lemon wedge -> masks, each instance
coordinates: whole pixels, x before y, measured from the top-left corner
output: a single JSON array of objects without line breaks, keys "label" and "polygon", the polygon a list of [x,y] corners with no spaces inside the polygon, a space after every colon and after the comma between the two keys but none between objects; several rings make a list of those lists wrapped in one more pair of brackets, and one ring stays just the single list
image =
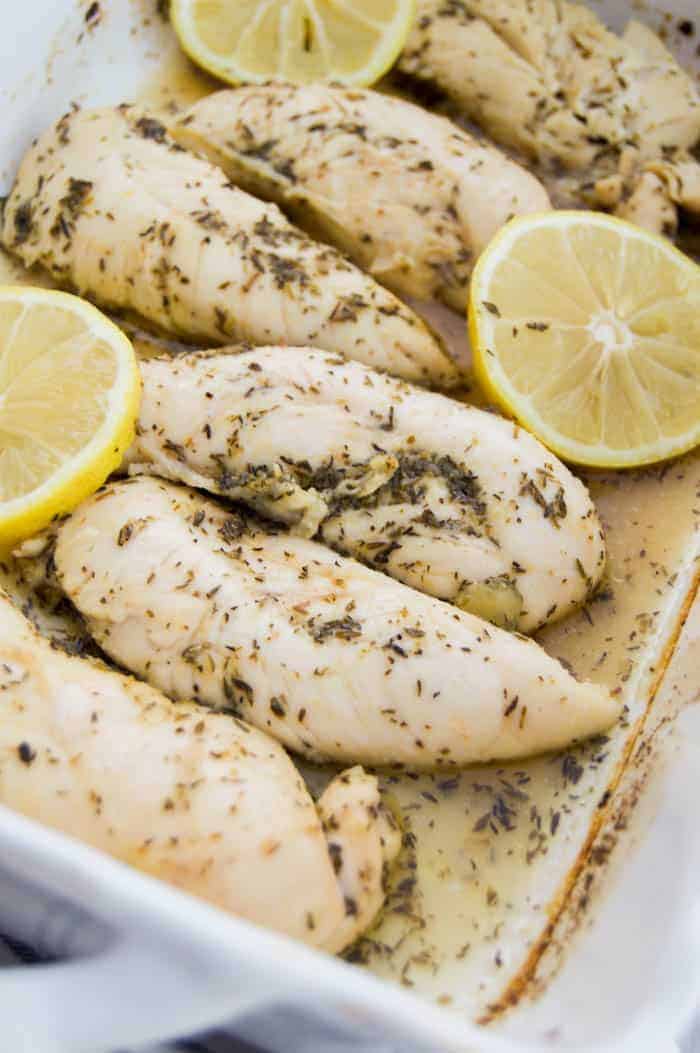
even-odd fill
[{"label": "lemon wedge", "polygon": [[631,467],[653,463],[681,453],[700,443],[700,268],[664,239],[606,214],[563,210],[514,219],[499,232],[481,256],[471,277],[469,321],[476,375],[490,397],[564,459],[584,465],[602,467]]},{"label": "lemon wedge", "polygon": [[140,395],[140,376],[132,346],[126,336],[98,310],[74,295],[26,286],[0,286],[0,547],[4,549],[44,528],[57,514],[68,512],[99,487],[119,463],[133,436]]},{"label": "lemon wedge", "polygon": [[233,84],[248,82],[260,83],[273,79],[299,83],[314,81],[335,81],[350,86],[367,86],[377,81],[393,64],[406,40],[415,15],[415,0],[171,0],[171,19],[183,48],[194,62],[221,79]]}]

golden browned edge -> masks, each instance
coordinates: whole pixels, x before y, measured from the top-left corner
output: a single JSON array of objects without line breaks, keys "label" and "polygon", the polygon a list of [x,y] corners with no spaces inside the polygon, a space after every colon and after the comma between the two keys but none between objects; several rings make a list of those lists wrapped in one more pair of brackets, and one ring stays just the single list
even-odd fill
[{"label": "golden browned edge", "polygon": [[497,1001],[488,1006],[486,1010],[477,1020],[478,1024],[485,1025],[493,1022],[497,1017],[515,1006],[526,993],[528,986],[534,981],[536,970],[544,953],[549,947],[562,914],[589,860],[594,843],[608,821],[615,802],[615,794],[625,773],[651,711],[657,693],[668,667],[696,596],[700,591],[700,567],[696,572],[680,609],[674,629],[670,634],[662,651],[648,694],[645,711],[638,719],[627,741],[621,758],[601,798],[606,804],[598,808],[591,822],[584,844],[549,906],[547,924],[522,965]]}]

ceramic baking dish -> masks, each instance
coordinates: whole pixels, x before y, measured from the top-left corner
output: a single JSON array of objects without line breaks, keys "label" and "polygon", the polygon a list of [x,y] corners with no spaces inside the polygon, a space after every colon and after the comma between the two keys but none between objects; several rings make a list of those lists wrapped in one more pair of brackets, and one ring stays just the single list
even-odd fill
[{"label": "ceramic baking dish", "polygon": [[[395,777],[383,781],[406,820],[405,849],[380,924],[350,954],[351,963],[334,960],[226,915],[19,816],[0,808],[0,927],[56,959],[52,964],[0,971],[0,1016],[5,1049],[95,1053],[140,1045],[232,1021],[235,1028],[285,1053],[355,1050],[623,1050],[658,1053],[671,1049],[700,992],[700,898],[697,887],[700,847],[696,800],[700,752],[700,721],[692,705],[700,686],[700,605],[697,601],[700,458],[696,453],[668,466],[625,475],[592,475],[587,478],[608,530],[611,575],[603,596],[575,617],[541,634],[542,643],[581,672],[618,690],[627,706],[625,720],[609,737],[581,749],[513,765],[480,767],[452,779]],[[24,0],[20,6],[3,1],[3,60],[0,64],[0,192],[6,192],[20,157],[33,137],[70,105],[140,100],[157,109],[171,108],[212,88],[181,58],[157,0]],[[679,0],[672,13],[630,2],[597,5],[604,19],[619,29],[631,15],[662,29],[670,46],[700,70],[700,39],[691,27],[697,0]],[[462,321],[443,312],[435,317],[459,353],[466,353]],[[2,259],[0,280],[28,280]],[[308,770],[312,783],[325,776]]]}]

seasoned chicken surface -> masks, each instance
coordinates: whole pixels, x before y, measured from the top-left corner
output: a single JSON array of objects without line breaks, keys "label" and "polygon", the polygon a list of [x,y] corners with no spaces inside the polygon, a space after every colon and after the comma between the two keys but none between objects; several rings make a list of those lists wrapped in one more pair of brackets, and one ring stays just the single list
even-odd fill
[{"label": "seasoned chicken surface", "polygon": [[275,205],[263,203],[230,184],[218,168],[187,153],[168,138],[164,125],[136,110],[122,107],[69,113],[43,135],[25,156],[4,213],[3,243],[28,265],[42,263],[60,283],[109,308],[127,309],[178,336],[219,345],[238,338],[255,342],[306,343],[356,358],[403,377],[440,386],[457,381],[456,370],[424,323],[397,299],[334,250],[313,241],[290,224]]},{"label": "seasoned chicken surface", "polygon": [[618,714],[618,704],[603,687],[577,681],[533,641],[511,635],[449,605],[423,595],[321,545],[255,523],[190,490],[145,476],[110,485],[85,503],[60,527],[51,563],[65,592],[85,618],[92,635],[113,658],[174,698],[194,698],[215,707],[229,709],[307,757],[428,768],[512,757],[561,746],[609,727]]},{"label": "seasoned chicken surface", "polygon": [[86,659],[65,655],[40,635],[0,591],[0,693],[4,715],[0,725],[0,801],[6,805],[245,918],[333,952],[347,946],[367,927],[383,902],[383,869],[398,851],[399,832],[380,802],[376,779],[357,767],[335,778],[316,806],[289,758],[273,739],[234,717],[209,712],[191,703],[174,704],[153,688]]},{"label": "seasoned chicken surface", "polygon": [[652,31],[634,20],[620,37],[606,29],[595,14],[582,5],[555,0],[418,0],[418,17],[398,66],[404,73],[434,83],[495,140],[516,150],[532,161],[551,186],[557,202],[612,210],[655,231],[672,234],[676,228],[678,206],[700,214],[700,166],[690,152],[700,139],[700,95],[695,84]]},{"label": "seasoned chicken surface", "polygon": [[511,629],[530,630],[583,602],[600,579],[606,556],[600,524],[585,486],[533,437],[501,418],[382,375],[359,364],[313,350],[268,347],[245,351],[204,352],[142,362],[143,395],[136,440],[126,458],[131,471],[155,474],[245,501],[267,516],[292,526],[294,533],[320,539],[410,585]]},{"label": "seasoned chicken surface", "polygon": [[449,122],[401,99],[373,92],[314,84],[301,87],[273,84],[217,92],[202,99],[172,126],[173,137],[219,164],[238,186],[280,203],[302,227],[345,250],[357,263],[399,294],[424,300],[439,299],[462,313],[466,308],[468,278],[476,258],[497,230],[513,215],[549,209],[549,199],[542,185],[529,173],[493,148],[484,146]]}]

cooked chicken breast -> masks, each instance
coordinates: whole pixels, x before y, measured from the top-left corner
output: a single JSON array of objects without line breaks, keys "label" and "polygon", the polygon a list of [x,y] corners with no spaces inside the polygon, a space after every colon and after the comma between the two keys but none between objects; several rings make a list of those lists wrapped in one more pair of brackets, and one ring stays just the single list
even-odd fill
[{"label": "cooked chicken breast", "polygon": [[289,525],[299,535],[321,539],[340,552],[354,556],[408,584],[504,626],[528,631],[583,602],[600,579],[606,558],[601,527],[586,487],[532,436],[499,417],[422,390],[319,351],[268,347],[246,351],[203,352],[142,362],[143,396],[136,440],[126,458],[131,471],[155,474],[245,501],[265,515]]},{"label": "cooked chicken breast", "polygon": [[235,338],[257,342],[305,343],[353,357],[403,377],[440,386],[455,382],[458,374],[434,337],[413,312],[334,250],[313,241],[290,224],[275,205],[263,203],[231,185],[218,168],[191,155],[168,139],[164,125],[136,110],[122,107],[69,113],[41,137],[25,157],[5,209],[2,242],[28,265],[41,263],[62,283],[108,308],[127,309],[180,337],[222,345]]},{"label": "cooked chicken breast", "polygon": [[511,635],[312,542],[255,523],[190,490],[145,476],[109,486],[85,503],[60,528],[51,563],[65,592],[84,616],[91,633],[110,656],[174,698],[189,698],[230,710],[310,758],[429,768],[520,756],[565,745],[611,726],[620,708],[605,688],[576,680],[533,641]]},{"label": "cooked chicken breast", "polygon": [[316,806],[286,753],[268,736],[227,714],[214,714],[188,702],[175,705],[153,688],[89,660],[65,655],[40,635],[0,591],[0,689],[4,714],[0,727],[0,802],[203,898],[228,911],[330,951],[338,951],[354,940],[369,924],[383,901],[383,869],[398,851],[399,832],[381,804],[375,778],[356,767],[333,780]]},{"label": "cooked chicken breast", "polygon": [[461,312],[466,310],[468,279],[476,258],[497,230],[513,215],[550,208],[547,192],[531,174],[493,148],[482,145],[451,123],[403,100],[374,92],[315,84],[298,87],[281,83],[216,92],[202,99],[172,125],[171,133],[181,143],[200,152],[222,168],[238,186],[281,204],[306,230],[336,245],[396,293],[424,300],[439,299]]},{"label": "cooked chicken breast", "polygon": [[458,3],[418,0],[418,17],[398,66],[404,73],[434,83],[495,140],[517,150],[532,161],[550,185],[557,204],[572,204],[612,210],[659,232],[674,233],[678,206],[700,213],[700,166],[689,153],[700,139],[700,96],[691,76],[684,72],[653,31],[632,21],[620,37],[606,29],[590,9],[564,0],[464,0]]}]

